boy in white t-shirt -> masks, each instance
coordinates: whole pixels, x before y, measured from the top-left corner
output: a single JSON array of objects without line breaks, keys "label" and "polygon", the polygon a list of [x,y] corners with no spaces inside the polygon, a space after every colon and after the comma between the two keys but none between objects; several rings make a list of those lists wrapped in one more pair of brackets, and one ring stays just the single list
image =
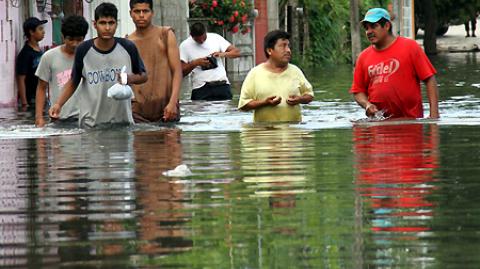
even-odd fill
[{"label": "boy in white t-shirt", "polygon": [[[38,78],[38,83],[36,93],[36,110],[35,125],[38,127],[44,127],[46,123],[44,116],[44,109],[47,102],[46,97],[49,97],[48,103],[55,103],[61,93],[62,89],[71,77],[71,73],[74,60],[75,51],[78,46],[84,39],[89,27],[87,21],[81,16],[73,15],[68,17],[62,22],[61,29],[64,44],[48,51],[43,55],[41,59],[35,74]],[[78,120],[79,111],[78,104],[78,97],[74,96],[64,106],[60,115],[60,119],[65,120]]]},{"label": "boy in white t-shirt", "polygon": [[91,128],[105,124],[133,124],[131,105],[131,100],[115,100],[107,96],[108,89],[118,82],[119,73],[125,66],[127,75],[126,85],[142,84],[148,80],[147,74],[142,60],[134,43],[124,38],[114,37],[117,27],[118,9],[114,4],[105,2],[97,6],[94,13],[94,20],[93,24],[98,37],[82,42],[75,50],[75,57],[70,80],[65,85],[60,96],[49,110],[49,114],[52,119],[58,119],[64,105],[74,93],[78,87],[79,127]]},{"label": "boy in white t-shirt", "polygon": [[211,33],[207,33],[205,26],[201,23],[194,23],[190,29],[190,37],[180,44],[180,56],[183,74],[185,77],[191,73],[192,77],[192,91],[191,100],[205,100],[209,101],[220,100],[227,100],[232,99],[232,95],[230,85],[223,62],[220,58],[236,58],[240,56],[240,50],[233,45],[218,34]]}]

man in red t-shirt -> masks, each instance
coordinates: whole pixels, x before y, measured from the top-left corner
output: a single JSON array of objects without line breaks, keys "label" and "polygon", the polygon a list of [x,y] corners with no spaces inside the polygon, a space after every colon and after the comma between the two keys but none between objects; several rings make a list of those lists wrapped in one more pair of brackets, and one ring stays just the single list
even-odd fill
[{"label": "man in red t-shirt", "polygon": [[392,32],[392,26],[388,11],[380,8],[373,8],[368,11],[361,22],[366,32],[367,37],[373,46],[368,47],[360,54],[356,64],[352,86],[350,90],[358,104],[365,108],[367,117],[373,116],[379,111],[383,111],[385,117],[402,118],[423,118],[422,98],[420,86],[420,80],[425,82],[430,108],[430,118],[439,118],[438,105],[438,91],[435,76],[436,71],[423,51],[415,41],[402,37],[395,37]]}]

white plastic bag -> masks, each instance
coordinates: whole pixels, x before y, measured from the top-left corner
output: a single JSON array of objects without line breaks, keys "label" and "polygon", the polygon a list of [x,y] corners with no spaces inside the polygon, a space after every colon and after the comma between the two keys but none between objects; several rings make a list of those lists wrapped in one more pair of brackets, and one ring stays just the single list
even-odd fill
[{"label": "white plastic bag", "polygon": [[108,89],[107,96],[116,100],[122,100],[129,99],[133,98],[133,92],[130,86],[126,85],[122,85],[122,84],[117,83]]},{"label": "white plastic bag", "polygon": [[116,100],[123,100],[130,99],[134,97],[133,91],[129,85],[125,85],[127,82],[127,74],[125,73],[126,69],[126,66],[123,66],[122,71],[121,69],[120,77],[122,81],[122,84],[118,83],[114,84],[113,86],[108,89],[107,96]]},{"label": "white plastic bag", "polygon": [[166,171],[162,173],[164,176],[171,177],[187,177],[192,175],[192,173],[186,164],[182,164],[178,166],[175,169]]}]

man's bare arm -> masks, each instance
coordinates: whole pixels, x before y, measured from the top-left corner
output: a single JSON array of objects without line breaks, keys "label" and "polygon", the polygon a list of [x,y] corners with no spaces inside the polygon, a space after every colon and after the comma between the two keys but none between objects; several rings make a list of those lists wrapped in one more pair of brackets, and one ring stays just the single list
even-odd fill
[{"label": "man's bare arm", "polygon": [[248,111],[253,110],[266,106],[275,106],[281,103],[282,98],[280,97],[275,96],[271,96],[263,100],[253,100],[241,107],[240,110],[244,111]]},{"label": "man's bare arm", "polygon": [[172,71],[172,94],[170,98],[169,102],[164,110],[164,121],[174,120],[178,118],[178,114],[177,105],[179,98],[180,93],[183,74],[182,67],[180,59],[180,55],[175,35],[173,31],[168,31],[168,43],[167,41],[168,48],[168,59],[170,67]]},{"label": "man's bare arm", "polygon": [[41,79],[39,79],[36,91],[35,118],[35,125],[38,127],[44,127],[45,123],[43,112],[45,106],[46,98],[46,94],[48,86],[48,82],[45,81]]},{"label": "man's bare arm", "polygon": [[194,68],[195,69],[198,66],[202,66],[206,67],[210,66],[210,61],[208,61],[207,57],[203,57],[203,58],[196,59],[188,63],[186,63],[183,61],[181,61],[181,65],[183,74],[184,77],[190,74]]},{"label": "man's bare arm", "polygon": [[365,108],[365,112],[367,116],[373,116],[377,111],[378,113],[378,108],[373,104],[368,101],[368,98],[366,94],[362,92],[358,92],[360,93],[354,93],[354,98],[359,105],[364,108]]},{"label": "man's bare arm", "polygon": [[55,104],[53,104],[51,108],[49,110],[49,116],[53,119],[58,119],[60,116],[61,109],[65,103],[69,100],[75,91],[76,89],[76,85],[74,85],[73,81],[70,79],[65,85],[60,95]]},{"label": "man's bare arm", "polygon": [[26,88],[25,81],[26,75],[18,75],[17,77],[17,81],[18,93],[20,100],[22,106],[28,106],[28,103],[26,95]]},{"label": "man's bare arm", "polygon": [[233,58],[237,58],[241,56],[241,52],[240,49],[239,49],[233,45],[230,45],[226,50],[225,52],[216,52],[211,55],[215,57]]},{"label": "man's bare arm", "polygon": [[147,76],[146,72],[143,72],[139,74],[134,74],[132,73],[127,75],[127,84],[131,85],[134,84],[140,84],[144,83],[148,80],[148,76]]},{"label": "man's bare arm", "polygon": [[313,101],[313,96],[309,94],[304,94],[301,96],[291,96],[286,100],[287,104],[291,105],[306,104],[311,103],[309,102]]},{"label": "man's bare arm", "polygon": [[438,100],[439,96],[437,82],[435,76],[431,76],[431,77],[427,79],[424,81],[426,85],[427,95],[429,101],[430,111],[430,118],[434,118],[435,119],[440,117],[439,113],[438,104]]}]

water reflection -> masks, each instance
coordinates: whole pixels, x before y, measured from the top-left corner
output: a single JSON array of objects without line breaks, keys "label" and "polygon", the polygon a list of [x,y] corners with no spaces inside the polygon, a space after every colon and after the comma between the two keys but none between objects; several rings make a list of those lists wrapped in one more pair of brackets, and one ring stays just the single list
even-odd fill
[{"label": "water reflection", "polygon": [[25,266],[36,268],[48,265],[74,266],[115,266],[148,261],[148,255],[162,255],[190,250],[193,244],[186,224],[191,220],[191,215],[185,212],[183,204],[190,199],[184,195],[184,184],[161,176],[161,172],[174,168],[183,161],[180,131],[173,129],[164,131],[131,133],[127,131],[109,130],[97,130],[74,136],[43,138],[32,140],[0,140],[1,155],[0,160],[1,171],[0,182],[2,187],[0,217],[0,266]]},{"label": "water reflection", "polygon": [[477,53],[466,53],[464,54],[465,60],[465,64],[467,65],[478,66],[478,64]]},{"label": "water reflection", "polygon": [[183,162],[181,138],[181,131],[177,129],[168,129],[161,132],[135,132],[133,146],[135,153],[135,169],[138,197],[137,201],[142,212],[138,217],[139,226],[137,239],[143,242],[139,247],[139,254],[149,255],[156,254],[164,254],[187,251],[192,248],[193,242],[189,237],[191,236],[186,228],[191,219],[191,215],[185,211],[184,203],[191,200],[185,193],[186,186],[179,180],[162,177],[162,172],[173,169]]},{"label": "water reflection", "polygon": [[28,190],[19,181],[18,176],[21,172],[21,169],[17,167],[17,161],[23,159],[26,154],[17,151],[17,147],[25,147],[26,141],[16,142],[12,140],[0,140],[0,184],[1,188],[0,197],[0,267],[4,267],[25,266],[28,262],[26,257],[28,252],[26,245],[28,241],[29,233],[29,224],[27,216],[28,200]]},{"label": "water reflection", "polygon": [[[434,124],[423,125],[422,124],[408,124],[372,126],[355,126],[353,130],[356,161],[356,191],[362,198],[358,202],[363,203],[364,217],[373,234],[373,242],[376,247],[375,258],[372,262],[379,265],[388,265],[398,261],[398,255],[403,255],[410,262],[409,257],[428,262],[432,262],[427,251],[429,246],[426,242],[422,242],[422,247],[415,247],[414,241],[426,236],[431,229],[433,214],[436,204],[428,198],[435,190],[436,172],[439,166],[439,156],[438,149],[439,137],[438,126]],[[411,251],[394,248],[397,240],[404,241],[413,241],[409,244]]]},{"label": "water reflection", "polygon": [[[312,170],[311,161],[315,158],[314,143],[314,135],[308,131],[284,125],[276,125],[261,127],[244,127],[240,133],[241,145],[241,169],[243,176],[242,181],[248,184],[246,186],[249,196],[260,201],[268,201],[268,208],[258,205],[256,214],[257,226],[257,268],[263,268],[266,252],[275,260],[280,261],[287,269],[303,259],[298,256],[307,255],[310,243],[299,239],[304,237],[305,225],[309,220],[308,215],[304,214],[303,207],[297,208],[297,201],[302,199],[302,194],[314,192],[308,177]],[[283,258],[291,255],[295,250],[301,253],[290,256],[291,260],[287,261]],[[296,240],[294,244],[285,244],[290,240]]]},{"label": "water reflection", "polygon": [[42,244],[36,248],[56,246],[50,249],[50,254],[58,260],[63,266],[77,266],[81,264],[114,264],[128,261],[124,247],[128,244],[128,240],[135,238],[136,195],[134,178],[132,146],[131,136],[127,132],[97,131],[81,136],[54,137],[47,139],[37,139],[36,151],[38,156],[37,167],[38,181],[33,182],[38,190],[38,194],[35,199],[35,223],[37,234],[36,239]]},{"label": "water reflection", "polygon": [[[248,127],[243,128],[240,134],[241,144],[241,158],[242,162],[241,171],[244,173],[243,182],[255,184],[249,187],[254,189],[253,196],[260,197],[270,197],[270,203],[280,205],[284,203],[274,202],[277,198],[293,196],[298,193],[303,193],[307,191],[305,188],[306,175],[308,167],[307,159],[313,157],[313,152],[309,150],[313,147],[313,136],[310,131],[294,128],[287,125],[276,125],[269,127],[262,128]],[[289,204],[294,205],[291,201]]]}]

